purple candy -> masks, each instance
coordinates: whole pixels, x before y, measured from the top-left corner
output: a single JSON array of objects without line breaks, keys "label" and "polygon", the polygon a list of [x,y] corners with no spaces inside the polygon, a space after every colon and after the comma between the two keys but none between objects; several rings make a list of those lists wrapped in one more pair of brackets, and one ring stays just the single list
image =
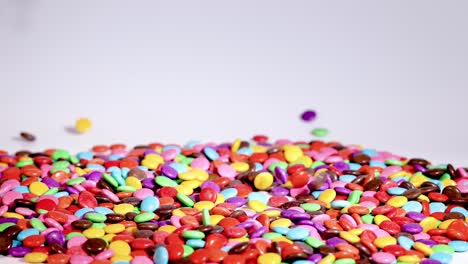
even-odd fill
[{"label": "purple candy", "polygon": [[414,164],[413,166],[415,170],[423,173],[427,171],[427,169],[422,166],[418,164]]},{"label": "purple candy", "polygon": [[244,198],[240,197],[233,197],[226,200],[227,203],[230,203],[238,207],[240,207],[246,204],[247,202],[248,201]]},{"label": "purple candy", "polygon": [[159,153],[152,149],[145,149],[144,154],[145,156],[149,154],[157,154]]},{"label": "purple candy", "polygon": [[315,222],[311,220],[301,220],[296,223],[299,225],[303,225],[314,226],[314,224]]},{"label": "purple candy", "polygon": [[335,187],[334,189],[337,193],[345,195],[347,195],[351,193],[351,190],[343,187]]},{"label": "purple candy", "polygon": [[245,221],[243,222],[238,224],[235,226],[240,227],[246,229],[248,229],[254,226],[255,224],[254,222],[250,221]]},{"label": "purple candy", "polygon": [[279,166],[276,166],[274,170],[274,174],[276,179],[282,184],[286,183],[287,181],[287,177],[288,177],[287,173],[284,169]]},{"label": "purple candy", "polygon": [[261,227],[257,229],[250,234],[250,238],[258,238],[260,237],[268,231],[268,228],[263,226],[264,227]]},{"label": "purple candy", "polygon": [[60,187],[60,184],[58,182],[51,178],[47,177],[48,178],[43,178],[42,181],[45,185],[46,184],[49,188]]},{"label": "purple candy", "polygon": [[31,252],[32,250],[29,248],[21,246],[17,246],[19,247],[14,247],[9,249],[8,251],[9,255],[13,256],[14,257],[24,257],[26,254]]},{"label": "purple candy", "polygon": [[313,226],[320,232],[323,232],[328,229],[322,224],[318,222],[314,222]]},{"label": "purple candy", "polygon": [[178,174],[177,170],[168,165],[164,165],[163,167],[162,165],[161,171],[164,175],[168,177],[168,178],[175,179],[177,178]]},{"label": "purple candy", "polygon": [[437,245],[438,243],[432,240],[428,239],[421,239],[414,241],[416,242],[420,242],[427,245],[431,247]]},{"label": "purple candy", "polygon": [[423,220],[424,218],[425,220],[425,215],[421,213],[415,212],[407,212],[406,216],[414,220],[419,222]]},{"label": "purple candy", "polygon": [[271,190],[271,194],[274,196],[285,196],[289,194],[289,190],[283,187],[281,187],[277,186],[279,187],[275,187]]},{"label": "purple candy", "polygon": [[15,225],[18,221],[18,218],[0,218],[0,224],[7,223],[15,223]]},{"label": "purple candy", "polygon": [[348,166],[350,165],[344,162],[336,162],[338,163],[334,163],[333,166],[334,167],[340,171],[347,170],[349,170],[350,167]]},{"label": "purple candy", "polygon": [[298,211],[290,210],[286,210],[281,212],[281,216],[288,218],[289,218]]},{"label": "purple candy", "polygon": [[311,218],[311,216],[309,214],[301,212],[295,212],[297,213],[293,213],[290,217],[290,219],[295,221],[300,220],[307,220]]},{"label": "purple candy", "polygon": [[311,121],[315,119],[317,114],[316,113],[315,111],[311,110],[307,110],[305,111],[301,114],[301,118],[303,121],[307,121],[307,122]]},{"label": "purple candy", "polygon": [[415,223],[407,223],[402,225],[402,230],[409,233],[414,234],[415,234],[419,233],[423,231],[423,229],[419,224]]},{"label": "purple candy", "polygon": [[335,247],[339,244],[345,243],[346,244],[348,243],[344,240],[338,237],[334,237],[329,239],[326,242],[326,244],[331,246]]},{"label": "purple candy", "polygon": [[425,259],[421,261],[420,264],[442,264],[440,261],[432,259]]},{"label": "purple candy", "polygon": [[202,183],[201,188],[202,189],[208,188],[212,188],[214,190],[218,193],[220,192],[220,188],[217,184],[212,181],[206,181]]},{"label": "purple candy", "polygon": [[102,173],[97,171],[94,171],[92,172],[87,175],[87,179],[93,181],[98,182],[102,177]]},{"label": "purple candy", "polygon": [[141,181],[144,188],[153,189],[155,186],[154,179],[148,178],[146,178]]},{"label": "purple candy", "polygon": [[328,165],[324,164],[325,165],[321,165],[314,168],[314,171],[317,171],[321,169],[327,169],[330,167]]},{"label": "purple candy", "polygon": [[322,255],[318,253],[310,255],[307,259],[315,263],[317,263],[322,259]]},{"label": "purple candy", "polygon": [[80,192],[76,189],[70,186],[69,186],[67,187],[66,187],[65,191],[69,193],[70,194],[79,194]]},{"label": "purple candy", "polygon": [[65,237],[62,232],[58,231],[52,231],[46,235],[46,239],[49,244],[52,243],[56,243],[62,246],[66,245],[65,244]]}]

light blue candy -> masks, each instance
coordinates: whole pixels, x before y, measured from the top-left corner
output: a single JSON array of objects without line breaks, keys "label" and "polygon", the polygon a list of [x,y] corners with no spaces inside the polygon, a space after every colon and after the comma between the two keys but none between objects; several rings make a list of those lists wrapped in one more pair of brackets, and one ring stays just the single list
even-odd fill
[{"label": "light blue candy", "polygon": [[101,171],[105,171],[105,167],[101,165],[97,164],[87,164],[86,168],[93,170]]},{"label": "light blue candy", "polygon": [[138,166],[139,169],[144,171],[148,171],[150,170],[146,167],[142,165]]},{"label": "light blue candy", "polygon": [[111,155],[107,158],[111,161],[119,160],[124,157],[122,155],[118,155],[112,154],[114,155]]},{"label": "light blue candy", "polygon": [[141,203],[140,208],[142,211],[153,212],[160,207],[159,199],[153,196],[149,196],[145,198],[144,198],[142,202]]},{"label": "light blue candy", "polygon": [[385,168],[387,167],[385,163],[384,162],[376,161],[371,161],[370,160],[369,165],[373,167],[378,167]]},{"label": "light blue candy", "polygon": [[113,264],[130,264],[130,262],[126,261],[116,261],[118,262],[113,262]]},{"label": "light blue candy", "polygon": [[464,252],[468,251],[468,242],[463,241],[459,240],[454,240],[450,242],[447,244],[455,250],[455,252]]},{"label": "light blue candy", "polygon": [[53,195],[58,198],[66,196],[69,196],[70,194],[64,191],[62,192],[58,192],[55,194]]},{"label": "light blue candy", "polygon": [[443,264],[449,264],[452,260],[453,259],[452,255],[442,252],[436,252],[430,255],[431,260],[432,259],[437,260]]},{"label": "light blue candy", "polygon": [[273,231],[280,234],[285,235],[288,233],[289,229],[290,228],[279,226],[277,226],[273,228]]},{"label": "light blue candy", "polygon": [[407,189],[399,187],[392,187],[387,190],[387,193],[393,195],[402,195]]},{"label": "light blue candy", "polygon": [[98,213],[106,215],[108,214],[115,213],[112,210],[106,207],[103,207],[99,206],[95,208],[94,207],[94,211]]},{"label": "light blue candy", "polygon": [[233,188],[227,188],[220,192],[224,197],[226,200],[233,197],[236,197],[238,192],[237,189]]},{"label": "light blue candy", "polygon": [[286,235],[286,237],[292,240],[303,240],[310,235],[308,229],[300,227],[290,228]]},{"label": "light blue candy", "polygon": [[12,247],[22,246],[22,242],[21,242],[17,240],[12,240]]},{"label": "light blue candy", "polygon": [[468,216],[468,210],[464,209],[466,208],[459,207],[455,207],[453,208],[452,208],[450,212],[457,212],[462,213],[465,217]]},{"label": "light blue candy", "polygon": [[398,244],[407,250],[409,250],[413,247],[414,243],[414,241],[409,238],[404,236],[400,236],[397,241],[398,241]]},{"label": "light blue candy", "polygon": [[336,200],[331,202],[331,207],[335,209],[341,209],[351,205],[351,202],[350,202],[346,200]]},{"label": "light blue candy", "polygon": [[174,162],[169,165],[169,166],[176,170],[179,174],[185,172],[189,171],[188,170],[188,169],[184,164],[176,162]]},{"label": "light blue candy", "polygon": [[119,186],[124,186],[126,185],[125,180],[121,175],[120,171],[112,171],[111,175],[112,177],[113,178],[118,182]]},{"label": "light blue candy", "polygon": [[398,182],[403,181],[405,182],[409,180],[405,177],[396,177],[392,179],[394,182]]},{"label": "light blue candy", "polygon": [[79,159],[92,160],[94,156],[94,153],[92,152],[81,152],[77,154],[77,158]]},{"label": "light blue candy", "polygon": [[422,204],[420,202],[414,201],[409,201],[401,208],[405,209],[406,212],[418,212],[418,213],[422,212]]},{"label": "light blue candy", "polygon": [[200,239],[189,239],[186,241],[186,245],[187,245],[193,248],[204,248],[205,246],[205,241]]},{"label": "light blue candy", "polygon": [[201,142],[196,140],[192,140],[190,141],[185,144],[185,148],[191,149],[196,145],[200,144]]},{"label": "light blue candy", "polygon": [[224,246],[223,248],[222,246],[222,251],[227,252],[233,247],[231,246]]},{"label": "light blue candy", "polygon": [[29,229],[25,229],[19,232],[17,236],[17,240],[22,241],[26,238],[32,235],[39,235],[39,230],[32,228],[27,228]]},{"label": "light blue candy", "polygon": [[356,176],[347,174],[340,176],[339,179],[340,181],[347,182],[347,183],[352,182],[355,178],[356,180]]},{"label": "light blue candy", "polygon": [[84,215],[89,212],[91,212],[94,210],[90,208],[82,208],[78,210],[77,210],[74,215],[80,218]]},{"label": "light blue candy", "polygon": [[247,155],[249,156],[253,154],[253,152],[252,148],[248,147],[242,147],[244,148],[240,148],[237,152],[238,154]]},{"label": "light blue candy", "polygon": [[13,190],[20,193],[29,193],[29,188],[26,186],[17,186],[19,187],[15,187]]},{"label": "light blue candy", "polygon": [[315,262],[308,260],[297,260],[293,262],[291,263],[293,264],[315,264]]},{"label": "light blue candy", "polygon": [[177,151],[177,155],[179,155],[181,152],[181,148],[177,146],[173,145],[166,145],[168,146],[164,146],[162,149],[162,152],[164,152],[168,150],[173,149]]},{"label": "light blue candy", "polygon": [[169,260],[169,256],[166,247],[162,246],[161,246],[157,248],[154,254],[154,258],[153,260],[155,264],[168,264]]},{"label": "light blue candy", "polygon": [[350,170],[359,170],[361,167],[361,165],[356,163],[349,163]]},{"label": "light blue candy", "polygon": [[255,163],[254,166],[255,164],[255,171],[257,172],[263,170],[263,166],[259,163]]},{"label": "light blue candy", "polygon": [[255,200],[257,200],[263,202],[265,204],[267,204],[269,199],[265,194],[258,192],[253,192],[248,195],[248,201]]},{"label": "light blue candy", "polygon": [[365,154],[371,157],[376,156],[378,155],[376,154],[378,154],[376,150],[370,149],[364,149],[361,151],[364,155]]},{"label": "light blue candy", "polygon": [[444,203],[438,202],[432,202],[428,205],[430,206],[430,211],[431,213],[440,212],[445,212],[446,207]]},{"label": "light blue candy", "polygon": [[317,198],[318,200],[319,195],[324,191],[313,191],[312,194],[316,200]]},{"label": "light blue candy", "polygon": [[128,176],[128,172],[131,170],[128,168],[123,168],[121,169],[122,177],[127,178]]},{"label": "light blue candy", "polygon": [[110,166],[107,170],[107,172],[111,173],[115,171],[119,173],[120,175],[121,173],[121,169],[119,167],[113,166],[111,168]]},{"label": "light blue candy", "polygon": [[213,160],[217,160],[219,157],[219,155],[216,150],[211,147],[205,147],[203,150],[203,152],[207,157],[209,159],[213,161]]}]

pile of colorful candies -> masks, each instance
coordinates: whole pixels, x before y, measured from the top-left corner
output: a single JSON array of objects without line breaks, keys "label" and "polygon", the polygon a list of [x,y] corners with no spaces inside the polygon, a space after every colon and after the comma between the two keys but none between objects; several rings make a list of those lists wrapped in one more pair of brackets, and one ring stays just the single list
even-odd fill
[{"label": "pile of colorful candies", "polygon": [[183,146],[154,143],[127,150],[125,145],[96,146],[90,151],[73,155],[62,149],[49,149],[40,154],[22,151],[13,155],[0,150],[0,253],[23,259],[27,262],[86,264],[127,263],[143,264],[158,263],[253,263],[268,264],[291,263],[297,264],[406,263],[434,264],[451,262],[454,252],[468,251],[468,195],[468,172],[450,165],[434,165],[423,159],[409,159],[385,152],[332,142],[294,142],[284,139],[269,144],[267,136],[257,135],[250,142],[238,140],[221,144],[191,142]]}]

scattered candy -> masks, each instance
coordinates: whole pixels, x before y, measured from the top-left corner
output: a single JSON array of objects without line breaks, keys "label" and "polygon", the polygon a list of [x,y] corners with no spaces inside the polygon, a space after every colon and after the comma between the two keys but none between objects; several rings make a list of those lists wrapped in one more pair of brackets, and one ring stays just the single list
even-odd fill
[{"label": "scattered candy", "polygon": [[324,137],[328,135],[329,133],[328,129],[324,128],[314,128],[311,132],[311,134],[317,137]]},{"label": "scattered candy", "polygon": [[21,138],[22,138],[28,141],[35,141],[36,137],[33,135],[29,133],[25,132],[21,132],[20,134]]},{"label": "scattered candy", "polygon": [[[154,143],[129,149],[124,144],[100,145],[74,155],[64,149],[51,149],[36,153],[24,151],[13,154],[0,150],[0,254],[21,258],[30,263],[91,263],[96,264],[119,263],[247,263],[341,264],[368,263],[390,264],[397,263],[450,263],[455,253],[468,251],[468,190],[465,185],[468,179],[466,169],[446,164],[435,165],[424,159],[407,158],[383,151],[324,141],[298,142],[283,139],[269,144],[267,136],[255,135],[251,142],[238,140],[220,144],[191,142],[183,146]],[[91,126],[88,119],[77,123],[77,131],[84,132]],[[316,130],[317,137],[327,135],[327,129]]]},{"label": "scattered candy", "polygon": [[307,110],[302,113],[301,118],[304,121],[309,122],[315,119],[316,117],[316,112],[312,110]]},{"label": "scattered candy", "polygon": [[91,129],[92,125],[92,123],[90,119],[86,118],[81,118],[76,121],[75,126],[76,131],[80,133],[84,133]]}]

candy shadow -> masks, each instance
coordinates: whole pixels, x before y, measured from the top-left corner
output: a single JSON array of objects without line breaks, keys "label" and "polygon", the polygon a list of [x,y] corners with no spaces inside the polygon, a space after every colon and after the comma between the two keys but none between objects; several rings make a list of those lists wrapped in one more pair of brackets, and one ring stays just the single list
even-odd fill
[{"label": "candy shadow", "polygon": [[79,134],[73,126],[68,126],[64,127],[64,130],[69,133],[72,134],[78,135]]},{"label": "candy shadow", "polygon": [[12,137],[13,142],[14,141],[23,142],[28,142],[28,141],[19,136],[14,136],[16,137]]}]

